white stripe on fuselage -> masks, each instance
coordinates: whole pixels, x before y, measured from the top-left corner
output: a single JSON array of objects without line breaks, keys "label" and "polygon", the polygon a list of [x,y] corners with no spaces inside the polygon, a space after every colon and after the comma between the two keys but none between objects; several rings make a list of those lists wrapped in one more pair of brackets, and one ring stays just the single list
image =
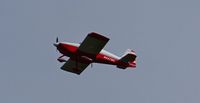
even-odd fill
[{"label": "white stripe on fuselage", "polygon": [[117,56],[103,49],[102,49],[100,53],[106,55],[115,59],[119,59],[121,58]]},{"label": "white stripe on fuselage", "polygon": [[61,42],[61,43],[70,45],[78,47],[81,45],[77,43],[64,42]]},{"label": "white stripe on fuselage", "polygon": [[[121,58],[103,49],[100,51],[100,53],[113,58],[115,59],[119,59]],[[61,43],[71,45],[78,47],[80,46],[80,44],[74,43],[65,42],[61,42]]]}]

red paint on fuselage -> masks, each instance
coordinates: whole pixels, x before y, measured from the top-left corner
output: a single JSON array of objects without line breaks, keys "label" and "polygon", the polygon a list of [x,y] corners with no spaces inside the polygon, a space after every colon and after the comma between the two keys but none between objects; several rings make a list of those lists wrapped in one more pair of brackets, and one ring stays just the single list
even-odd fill
[{"label": "red paint on fuselage", "polygon": [[[61,54],[65,55],[66,56],[70,57],[74,54],[75,54],[78,48],[77,46],[67,44],[61,43],[60,42],[57,48]],[[96,57],[94,61],[92,62],[101,63],[110,64],[117,65],[117,62],[118,60],[114,58],[104,54],[100,53],[96,56]]]},{"label": "red paint on fuselage", "polygon": [[107,55],[100,53],[96,56],[96,61],[94,62],[108,64],[117,65],[118,61],[118,59],[116,59]]},{"label": "red paint on fuselage", "polygon": [[72,45],[61,43],[60,42],[57,48],[61,54],[65,55],[66,56],[71,57],[76,51],[78,47]]},{"label": "red paint on fuselage", "polygon": [[[136,63],[128,63],[120,61],[120,60],[110,56],[102,53],[101,52],[95,56],[97,57],[95,58],[94,58],[93,62],[98,63],[102,63],[107,64],[116,65],[124,67],[135,67],[136,65]],[[59,43],[59,46],[58,44],[57,48],[61,54],[65,55],[66,56],[70,57],[75,54],[75,56],[78,48],[78,46],[73,45],[65,43]],[[81,54],[78,54],[83,56],[86,55],[91,55],[93,54],[88,54],[80,52],[79,52]],[[83,58],[79,58],[79,59],[84,61],[81,62],[85,62],[84,59]]]}]

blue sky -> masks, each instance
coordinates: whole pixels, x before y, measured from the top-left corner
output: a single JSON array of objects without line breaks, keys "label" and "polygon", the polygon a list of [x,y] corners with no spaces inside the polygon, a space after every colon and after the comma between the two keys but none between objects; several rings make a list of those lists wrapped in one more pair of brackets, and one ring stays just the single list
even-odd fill
[{"label": "blue sky", "polygon": [[[34,103],[38,102],[49,103],[61,102],[74,103],[80,102],[85,103],[91,102],[100,103],[120,103],[124,102],[155,103],[196,103],[200,102],[199,62],[200,54],[199,40],[200,28],[200,9],[199,5],[200,1],[196,0],[120,0],[35,0],[0,0],[0,44],[1,50],[0,57],[0,102],[5,103]],[[79,76],[60,70],[61,64],[55,60],[60,56],[53,45],[57,36],[62,41],[74,42],[78,43],[82,41],[88,33],[94,31],[111,38],[105,49],[121,57],[128,47],[135,50],[138,56],[137,63],[137,69],[120,70],[114,66],[98,64],[94,64],[93,68],[89,67]]]}]

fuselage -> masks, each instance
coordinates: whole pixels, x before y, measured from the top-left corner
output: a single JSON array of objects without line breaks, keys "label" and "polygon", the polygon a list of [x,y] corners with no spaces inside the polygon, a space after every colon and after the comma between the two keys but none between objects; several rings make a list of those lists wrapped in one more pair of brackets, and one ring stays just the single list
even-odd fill
[{"label": "fuselage", "polygon": [[[97,54],[95,60],[94,58],[93,62],[98,63],[103,63],[108,64],[117,65],[120,58],[120,57],[117,56],[105,50],[101,50],[99,54]],[[80,45],[81,44],[73,43],[65,42],[61,42],[59,43],[58,44],[57,49],[58,49],[60,53],[61,53],[65,56],[71,57],[71,56],[75,54],[77,50]]]}]

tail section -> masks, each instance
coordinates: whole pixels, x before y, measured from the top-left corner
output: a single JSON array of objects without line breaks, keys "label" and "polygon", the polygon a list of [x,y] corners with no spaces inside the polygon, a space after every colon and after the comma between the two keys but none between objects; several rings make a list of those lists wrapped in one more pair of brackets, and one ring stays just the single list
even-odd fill
[{"label": "tail section", "polygon": [[127,67],[131,67],[135,68],[136,66],[136,57],[137,57],[135,52],[132,50],[128,49],[119,61],[119,64],[116,66],[119,68],[126,69]]}]

